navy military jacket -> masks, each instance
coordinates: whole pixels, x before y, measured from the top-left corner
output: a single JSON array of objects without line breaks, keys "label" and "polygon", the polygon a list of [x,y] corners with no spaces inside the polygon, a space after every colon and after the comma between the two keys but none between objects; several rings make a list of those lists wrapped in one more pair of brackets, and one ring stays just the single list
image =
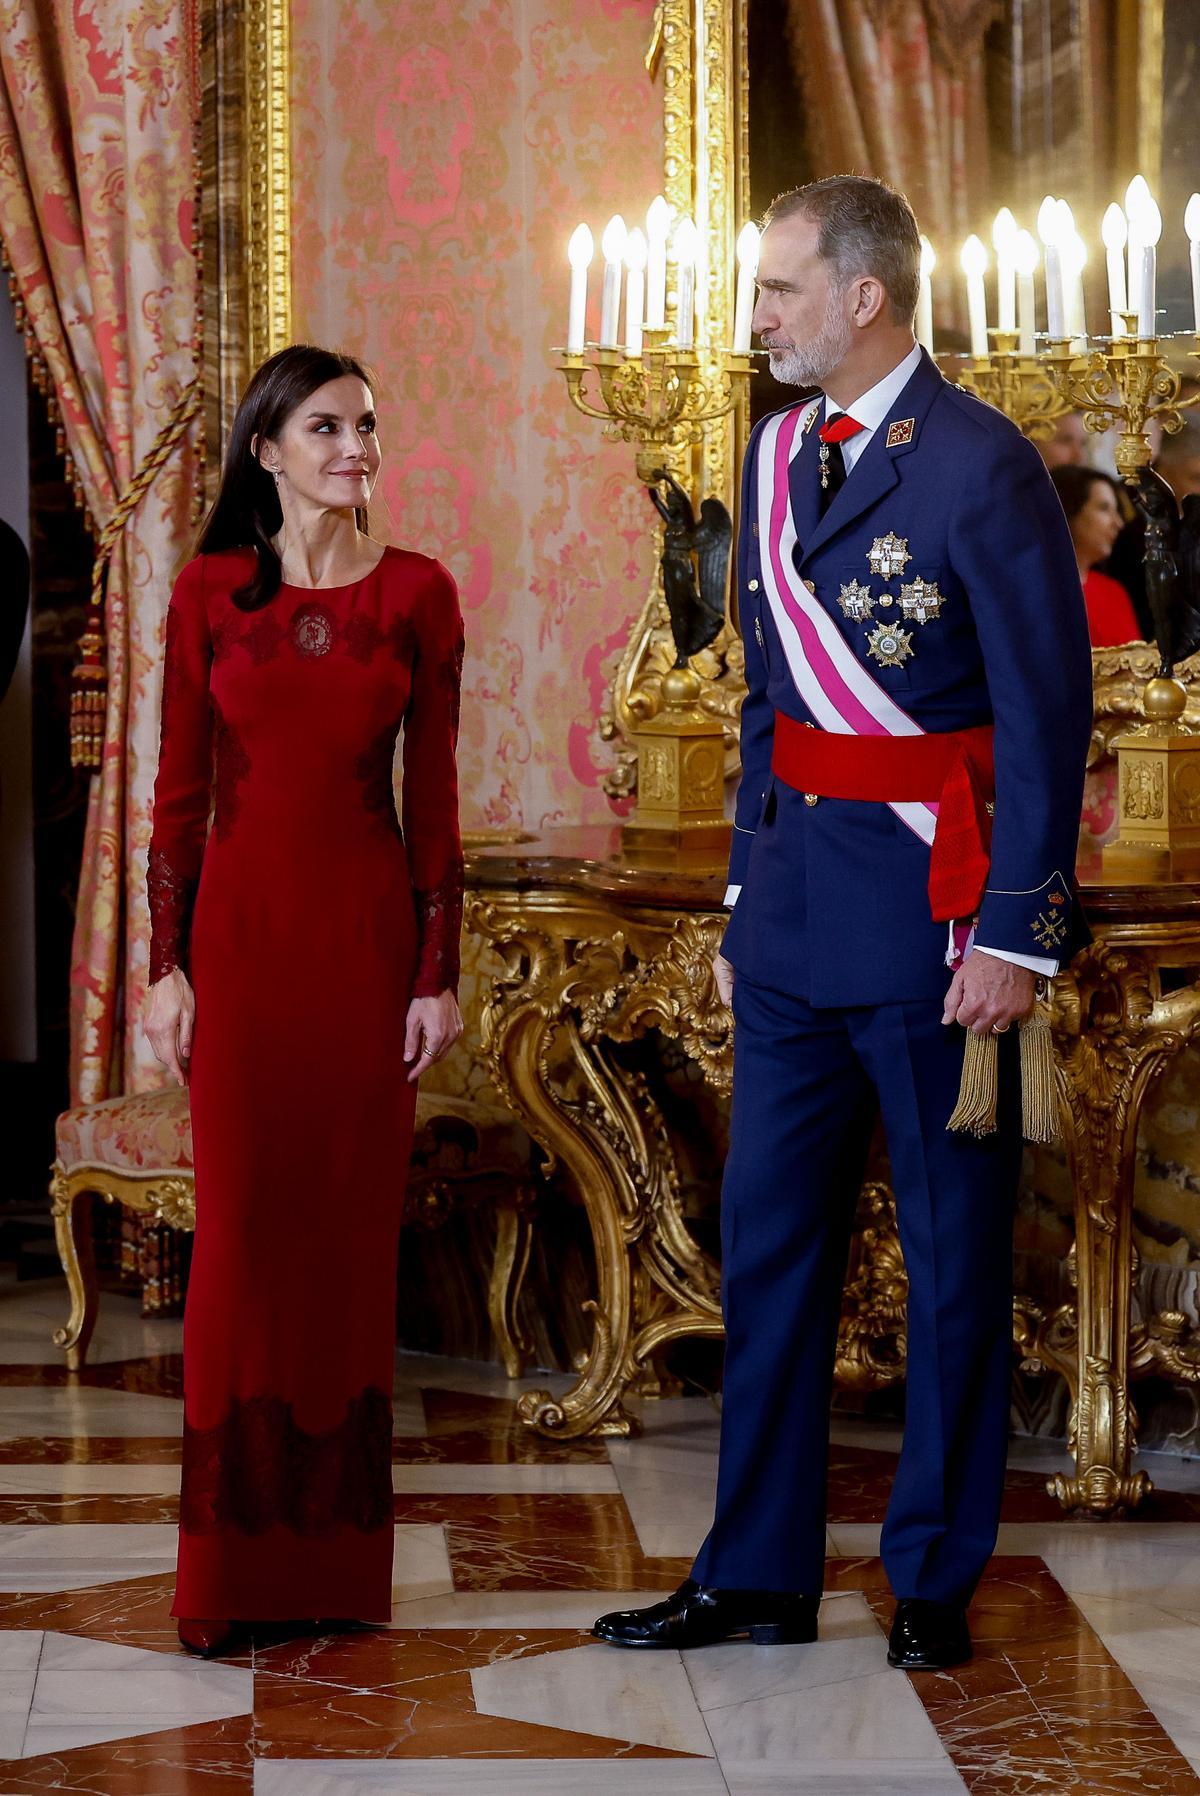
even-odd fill
[{"label": "navy military jacket", "polygon": [[[1087,937],[1072,881],[1093,712],[1090,646],[1079,574],[1062,507],[1036,449],[1004,415],[947,382],[925,354],[822,518],[816,428],[807,430],[790,466],[798,572],[872,674],[925,731],[949,731],[994,722],[996,787],[989,881],[978,921],[977,944],[1064,961]],[[932,922],[928,897],[929,849],[883,802],[821,798],[814,806],[770,772],[775,711],[812,722],[791,676],[762,583],[756,495],[760,424],[750,438],[744,464],[737,575],[747,686],[741,721],[742,778],[737,801],[729,881],[742,887],[721,950],[744,977],[824,1006],[868,1005],[945,995],[947,925]],[[908,556],[902,579],[935,583],[943,600],[935,615],[911,628],[912,653],[898,665],[880,665],[869,651],[871,626],[897,616],[877,604],[901,582],[878,577],[869,558],[880,538],[903,538]],[[867,591],[876,609],[867,617],[847,615],[842,599],[846,589]]]}]

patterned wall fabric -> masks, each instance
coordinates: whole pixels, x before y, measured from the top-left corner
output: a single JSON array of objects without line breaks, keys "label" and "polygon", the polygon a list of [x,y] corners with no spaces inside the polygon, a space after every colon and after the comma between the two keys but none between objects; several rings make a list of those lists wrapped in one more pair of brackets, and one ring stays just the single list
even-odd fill
[{"label": "patterned wall fabric", "polygon": [[[385,465],[371,519],[374,533],[442,557],[459,581],[468,628],[460,752],[464,827],[526,828],[612,816],[600,783],[611,759],[595,727],[604,686],[653,575],[652,507],[635,478],[631,448],[605,444],[599,426],[574,415],[548,353],[566,334],[566,239],[581,217],[598,233],[614,210],[632,222],[662,184],[662,93],[643,70],[653,0],[583,0],[568,9],[549,0],[348,0],[341,6],[293,0],[293,284],[295,333],[362,353],[377,369]],[[590,329],[598,324],[599,268],[596,258]]]},{"label": "patterned wall fabric", "polygon": [[[0,5],[0,232],[27,315],[30,346],[48,372],[63,420],[66,443],[93,520],[101,528],[196,370],[196,264],[193,251],[195,40],[191,0],[8,0]],[[112,562],[108,587],[109,699],[103,767],[92,781],[72,972],[72,1085],[76,1102],[160,1083],[160,1072],[138,1030],[123,1023],[137,1015],[146,978],[148,925],[143,895],[150,795],[156,761],[161,628],[173,573],[191,530],[197,432],[193,429],[129,524]]]}]

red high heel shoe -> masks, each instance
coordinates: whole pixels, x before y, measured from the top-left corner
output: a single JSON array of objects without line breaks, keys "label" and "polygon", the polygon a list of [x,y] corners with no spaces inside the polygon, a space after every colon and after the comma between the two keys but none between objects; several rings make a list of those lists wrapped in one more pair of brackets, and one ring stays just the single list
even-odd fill
[{"label": "red high heel shoe", "polygon": [[234,1640],[235,1630],[233,1623],[227,1620],[180,1618],[178,1622],[178,1636],[181,1643],[186,1649],[206,1659],[215,1657],[228,1650]]}]

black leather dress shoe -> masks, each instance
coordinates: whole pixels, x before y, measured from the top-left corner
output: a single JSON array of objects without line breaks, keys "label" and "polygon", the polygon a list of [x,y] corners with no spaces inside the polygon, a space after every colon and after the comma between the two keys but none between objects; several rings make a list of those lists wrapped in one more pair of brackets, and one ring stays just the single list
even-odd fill
[{"label": "black leather dress shoe", "polygon": [[942,1669],[966,1662],[972,1657],[972,1646],[964,1609],[958,1606],[917,1599],[903,1599],[898,1602],[890,1637],[887,1658],[891,1666],[909,1670]]},{"label": "black leather dress shoe", "polygon": [[817,1638],[818,1597],[749,1590],[708,1589],[689,1579],[664,1601],[641,1609],[606,1614],[597,1620],[591,1632],[597,1639],[622,1647],[687,1649],[711,1644],[745,1634],[756,1644],[792,1644],[812,1642]]}]

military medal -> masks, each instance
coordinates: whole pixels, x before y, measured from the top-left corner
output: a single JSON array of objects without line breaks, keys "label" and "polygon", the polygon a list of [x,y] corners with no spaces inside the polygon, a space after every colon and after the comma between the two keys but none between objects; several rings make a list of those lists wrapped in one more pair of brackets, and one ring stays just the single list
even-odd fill
[{"label": "military medal", "polygon": [[914,621],[922,625],[940,614],[943,598],[936,582],[928,582],[917,576],[913,581],[902,585],[898,603],[906,621]]},{"label": "military medal", "polygon": [[867,557],[872,573],[885,580],[903,575],[906,566],[911,557],[907,549],[907,538],[899,538],[890,532],[885,536],[875,538]]},{"label": "military medal", "polygon": [[822,441],[819,449],[820,483],[822,490],[827,490],[829,482],[829,466],[830,454],[828,442]]},{"label": "military medal", "polygon": [[867,633],[868,652],[882,666],[899,666],[912,655],[912,634],[898,625],[880,622],[872,631]]},{"label": "military medal", "polygon": [[853,621],[863,621],[872,614],[874,602],[869,588],[855,580],[841,586],[839,594],[838,602],[844,614]]}]

